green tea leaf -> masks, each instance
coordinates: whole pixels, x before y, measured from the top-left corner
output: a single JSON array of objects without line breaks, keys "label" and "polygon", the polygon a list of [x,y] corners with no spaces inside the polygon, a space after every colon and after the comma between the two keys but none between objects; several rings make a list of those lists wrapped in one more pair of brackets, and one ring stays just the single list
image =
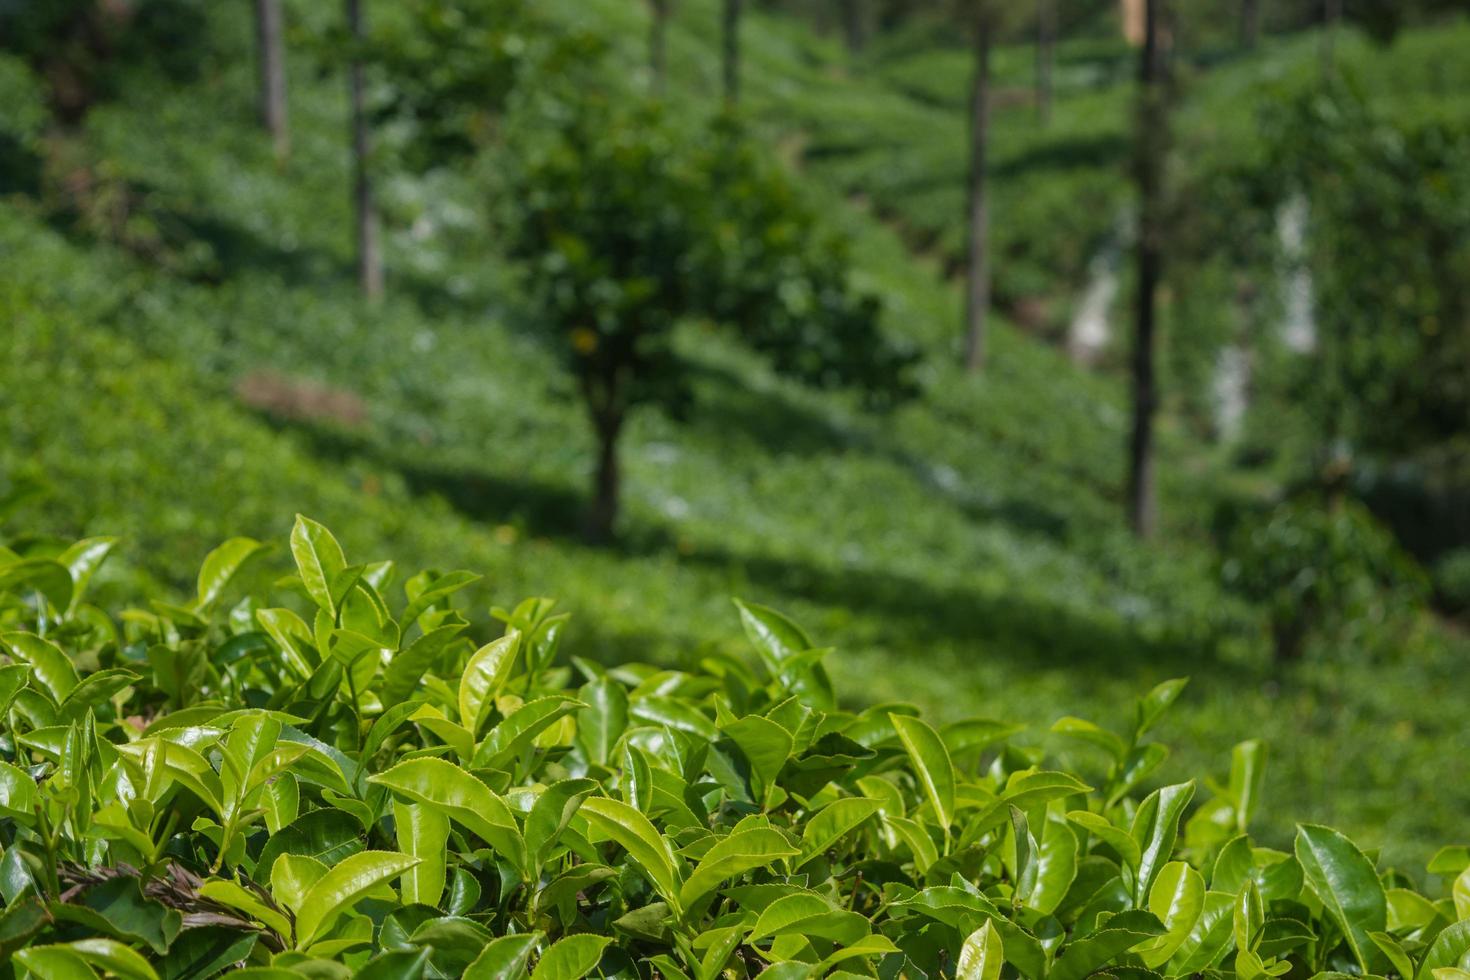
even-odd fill
[{"label": "green tea leaf", "polygon": [[629,704],[625,688],[610,677],[603,675],[583,686],[578,692],[578,698],[585,706],[577,712],[578,740],[592,762],[605,765],[612,759],[616,744],[628,726]]},{"label": "green tea leaf", "polygon": [[883,805],[880,801],[859,797],[839,799],[825,806],[808,820],[802,832],[801,852],[795,864],[799,867],[825,851],[839,840],[863,824],[879,811]]},{"label": "green tea leaf", "polygon": [[[377,955],[354,974],[353,980],[419,980],[424,976],[430,965],[431,948],[392,950]],[[300,975],[288,973],[288,977]],[[232,977],[239,975],[237,971]]]},{"label": "green tea leaf", "polygon": [[1152,913],[1141,910],[1129,910],[1113,916],[1096,931],[1065,946],[1049,975],[1047,980],[1079,980],[1112,963],[1122,954],[1143,942],[1164,933],[1164,927]]},{"label": "green tea leaf", "polygon": [[1387,905],[1384,890],[1372,863],[1349,839],[1330,828],[1313,825],[1299,825],[1295,843],[1295,852],[1311,888],[1321,901],[1327,913],[1342,931],[1355,957],[1365,973],[1373,973],[1379,958],[1368,934],[1386,929]]},{"label": "green tea leaf", "polygon": [[872,932],[868,920],[859,914],[835,908],[825,899],[813,892],[802,892],[777,899],[760,914],[746,942],[752,944],[764,939],[796,934],[824,939],[843,945],[857,942]]},{"label": "green tea leaf", "polygon": [[611,937],[583,934],[564,937],[553,944],[543,953],[531,975],[534,980],[580,980],[596,968],[602,956],[603,950],[612,942]]},{"label": "green tea leaf", "polygon": [[53,945],[22,949],[15,954],[17,961],[33,976],[41,980],[96,980],[97,975],[82,956],[65,945]]},{"label": "green tea leaf", "polygon": [[0,635],[0,643],[18,660],[29,665],[31,669],[31,676],[51,698],[54,704],[61,705],[79,682],[79,677],[75,668],[62,650],[45,638],[26,632],[9,632]]},{"label": "green tea leaf", "polygon": [[532,980],[580,980],[595,969],[612,939],[606,936],[587,936],[567,936],[552,943],[537,962],[537,967],[531,974]]},{"label": "green tea leaf", "polygon": [[1415,980],[1434,980],[1435,971],[1439,969],[1460,967],[1470,952],[1470,920],[1465,920],[1448,926],[1438,933],[1421,960]]},{"label": "green tea leaf", "polygon": [[463,975],[462,980],[518,980],[525,975],[527,963],[535,947],[543,937],[539,932],[502,937],[492,940],[469,966]]},{"label": "green tea leaf", "polygon": [[271,871],[275,861],[283,854],[291,854],[310,858],[325,865],[330,866],[363,849],[362,829],[358,821],[342,811],[331,809],[318,809],[302,814],[281,830],[271,835],[264,846],[257,861],[256,881],[264,881]]},{"label": "green tea leaf", "polygon": [[195,610],[205,610],[219,598],[234,577],[249,559],[263,549],[264,545],[253,539],[245,537],[236,537],[227,540],[210,552],[206,557],[198,574],[196,598],[194,605]]},{"label": "green tea leaf", "polygon": [[956,780],[954,769],[946,747],[935,730],[920,719],[890,713],[889,718],[908,753],[914,774],[935,812],[936,818],[947,840],[953,822]]},{"label": "green tea leaf", "polygon": [[1236,831],[1242,834],[1246,833],[1259,801],[1264,777],[1266,753],[1265,744],[1259,740],[1249,740],[1238,744],[1233,748],[1229,791],[1232,799],[1235,803]]},{"label": "green tea leaf", "polygon": [[1223,957],[1233,937],[1233,918],[1235,895],[1225,892],[1209,891],[1205,893],[1200,915],[1165,970],[1166,976],[1175,977],[1202,973],[1216,966]]},{"label": "green tea leaf", "polygon": [[801,654],[812,649],[812,645],[800,627],[779,612],[760,605],[735,600],[745,632],[771,674],[804,702],[815,708],[829,710],[836,707],[832,684],[824,666],[820,662],[803,666],[788,667],[787,662],[797,660]]},{"label": "green tea leaf", "polygon": [[508,806],[486,786],[459,767],[440,759],[422,758],[404,761],[383,773],[368,778],[369,784],[382,786],[410,801],[434,807],[478,837],[518,867],[525,867],[525,846],[518,826]]},{"label": "green tea leaf", "polygon": [[1034,884],[1024,900],[1028,907],[1046,915],[1052,914],[1066,896],[1076,876],[1079,846],[1076,834],[1065,821],[1049,816],[1043,827],[1042,837],[1036,857],[1037,865]]},{"label": "green tea leaf", "polygon": [[1135,904],[1140,908],[1146,904],[1155,878],[1172,854],[1177,837],[1179,824],[1184,810],[1194,795],[1195,785],[1191,782],[1162,787],[1149,795],[1138,807],[1130,832],[1139,849],[1139,860],[1134,889]]},{"label": "green tea leaf", "polygon": [[494,699],[508,678],[519,648],[521,633],[512,629],[500,638],[480,648],[470,659],[460,680],[458,702],[461,725],[476,738],[493,706]]},{"label": "green tea leaf", "polygon": [[755,828],[736,832],[720,840],[706,852],[679,891],[679,904],[687,909],[725,880],[754,869],[769,867],[777,860],[796,856],[799,852],[780,831],[769,828]]},{"label": "green tea leaf", "polygon": [[1162,715],[1179,697],[1188,683],[1188,678],[1176,678],[1159,683],[1138,702],[1136,711],[1135,740],[1151,729]]},{"label": "green tea leaf", "polygon": [[340,546],[330,532],[322,525],[298,514],[290,538],[290,548],[306,591],[318,607],[330,613],[335,613],[336,607],[330,587],[334,579],[346,566],[346,560]]},{"label": "green tea leaf", "polygon": [[955,967],[955,980],[999,980],[1004,960],[1003,941],[993,926],[991,920],[987,920],[980,928],[969,935],[962,945]]},{"label": "green tea leaf", "polygon": [[597,790],[597,784],[591,779],[571,779],[559,781],[546,788],[537,798],[525,823],[526,849],[537,866],[546,858],[546,853],[569,824],[587,797]]},{"label": "green tea leaf", "polygon": [[301,900],[296,918],[297,948],[306,948],[330,926],[337,916],[378,885],[388,882],[417,865],[420,859],[405,854],[390,852],[367,851],[350,856],[329,870],[309,888]]},{"label": "green tea leaf", "polygon": [[1166,932],[1157,939],[1142,946],[1137,951],[1147,967],[1157,969],[1167,963],[1189,938],[1204,911],[1205,887],[1203,876],[1182,861],[1172,861],[1162,867],[1150,891],[1148,908],[1164,925]]},{"label": "green tea leaf", "polygon": [[1140,859],[1140,852],[1138,843],[1130,834],[1115,826],[1102,815],[1088,811],[1074,810],[1067,813],[1067,819],[1085,830],[1102,842],[1112,847],[1128,868],[1137,870]]},{"label": "green tea leaf", "polygon": [[280,936],[288,939],[291,935],[291,924],[284,914],[268,905],[256,894],[231,881],[213,879],[204,882],[199,889],[199,895],[203,898],[236,909],[273,930]]},{"label": "green tea leaf", "polygon": [[437,906],[443,893],[446,879],[446,848],[450,826],[448,817],[435,807],[429,805],[395,800],[393,806],[394,823],[399,851],[418,859],[419,863],[404,874],[402,888],[403,900],[408,903]]},{"label": "green tea leaf", "polygon": [[764,807],[775,784],[776,778],[790,756],[794,743],[793,736],[780,725],[763,717],[751,715],[739,719],[724,727],[725,732],[739,747],[750,766],[754,794],[757,803]]},{"label": "green tea leaf", "polygon": [[583,802],[581,812],[596,833],[614,841],[626,851],[637,867],[666,900],[679,912],[678,901],[679,876],[674,855],[666,839],[641,812],[619,801],[601,797],[592,797]]},{"label": "green tea leaf", "polygon": [[273,898],[277,904],[299,914],[309,891],[328,871],[328,865],[309,857],[289,854],[283,854],[275,860],[270,869],[270,888]]}]

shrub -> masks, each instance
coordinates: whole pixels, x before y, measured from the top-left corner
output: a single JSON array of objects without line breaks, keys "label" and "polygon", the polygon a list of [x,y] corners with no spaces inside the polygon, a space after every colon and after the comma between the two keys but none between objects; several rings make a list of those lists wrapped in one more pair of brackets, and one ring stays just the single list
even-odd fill
[{"label": "shrub", "polygon": [[1225,583],[1266,608],[1278,661],[1298,659],[1313,639],[1341,639],[1350,630],[1360,645],[1376,649],[1402,641],[1402,630],[1423,607],[1427,592],[1423,573],[1398,545],[1391,532],[1358,503],[1347,499],[1329,504],[1310,498],[1285,502],[1260,513],[1242,518],[1230,534],[1223,569]]},{"label": "shrub", "polygon": [[1434,585],[1437,602],[1446,611],[1456,614],[1470,613],[1470,548],[1458,548],[1444,555],[1434,566]]},{"label": "shrub", "polygon": [[1347,443],[1355,454],[1401,456],[1410,451],[1454,442],[1470,417],[1470,390],[1464,383],[1470,351],[1466,328],[1470,315],[1461,282],[1470,254],[1470,128],[1461,116],[1404,110],[1389,113],[1374,105],[1359,86],[1342,81],[1273,102],[1266,119],[1272,136],[1269,160],[1273,185],[1300,193],[1310,208],[1309,265],[1312,277],[1319,356],[1299,364],[1292,391],[1308,409],[1324,444]]},{"label": "shrub", "polygon": [[39,2],[0,3],[0,47],[27,60],[46,81],[51,107],[63,123],[76,124],[94,104],[113,95],[120,85],[120,71],[130,64],[149,63],[174,80],[191,80],[214,53],[203,38],[203,5],[191,0],[154,0],[141,4],[95,0],[54,0]]},{"label": "shrub", "polygon": [[1427,978],[1463,967],[1470,952],[1464,847],[1443,850],[1429,870],[1458,878],[1454,901],[1431,902],[1328,827],[1300,826],[1292,852],[1255,846],[1246,833],[1258,803],[1264,754],[1256,742],[1236,747],[1229,778],[1187,819],[1195,781],[1143,790],[1167,751],[1148,736],[1185,686],[1168,680],[1139,700],[1126,732],[1065,718],[1053,731],[1098,750],[1107,765],[1093,775],[1063,771],[1007,741],[1017,727],[982,718],[935,728],[903,704],[839,707],[818,650],[795,624],[766,607],[737,606],[757,661],[711,654],[690,671],[559,659],[565,617],[544,598],[493,611],[504,632],[483,644],[452,600],[476,575],[425,571],[405,578],[398,603],[392,562],[350,564],[326,528],[299,518],[289,541],[297,572],[230,605],[259,542],[235,537],[207,555],[189,603],[159,600],[115,617],[86,602],[88,584],[114,542],[90,538],[53,554],[0,552],[3,736],[0,769],[0,942],[11,970],[40,978],[207,977],[233,967],[248,977],[547,977],[891,976],[1050,979],[1345,972]]}]

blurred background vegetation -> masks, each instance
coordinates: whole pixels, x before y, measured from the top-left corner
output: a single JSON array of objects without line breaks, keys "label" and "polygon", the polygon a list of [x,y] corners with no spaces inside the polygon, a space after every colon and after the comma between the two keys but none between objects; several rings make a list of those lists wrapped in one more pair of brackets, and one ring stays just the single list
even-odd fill
[{"label": "blurred background vegetation", "polygon": [[187,590],[202,554],[233,533],[278,539],[299,510],[332,526],[352,554],[482,571],[481,605],[545,593],[576,613],[568,643],[583,656],[687,661],[741,643],[729,596],[777,604],[836,647],[838,691],[852,702],[910,699],[944,718],[978,713],[1023,722],[1037,743],[1063,714],[1109,720],[1158,679],[1192,675],[1160,779],[1227,768],[1230,744],[1254,736],[1271,742],[1266,842],[1287,841],[1290,818],[1325,820],[1406,865],[1462,834],[1470,796],[1470,728],[1462,720],[1470,570],[1470,22],[1454,2],[1375,0],[215,0],[3,0],[0,14],[0,476],[4,543],[19,554],[45,554],[86,533],[123,539],[100,587],[125,600],[144,582]]}]

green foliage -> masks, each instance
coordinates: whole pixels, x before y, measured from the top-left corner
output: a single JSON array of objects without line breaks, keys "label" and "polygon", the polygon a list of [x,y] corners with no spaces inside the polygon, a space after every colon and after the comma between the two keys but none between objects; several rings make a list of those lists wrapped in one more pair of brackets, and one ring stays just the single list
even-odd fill
[{"label": "green foliage", "polygon": [[1470,611],[1470,549],[1460,548],[1446,554],[1434,565],[1433,580],[1437,602],[1450,612],[1461,614]]},{"label": "green foliage", "polygon": [[[601,54],[602,42],[589,33],[563,29],[525,0],[414,0],[384,8],[373,21],[364,59],[377,66],[385,83],[379,90],[373,119],[375,126],[398,151],[403,165],[416,173],[451,165],[491,144],[500,132],[501,117],[520,83],[527,77],[568,77]],[[336,24],[323,45],[330,57],[339,58],[352,48]]]},{"label": "green foliage", "polygon": [[564,110],[571,116],[555,139],[526,153],[509,195],[513,212],[505,222],[513,255],[526,259],[544,318],[577,375],[595,417],[620,414],[636,403],[653,402],[677,409],[688,399],[689,382],[671,345],[673,328],[681,319],[704,318],[735,330],[743,341],[770,357],[778,370],[819,386],[858,385],[878,399],[908,392],[904,369],[912,358],[879,331],[879,300],[849,289],[847,261],[839,240],[824,231],[789,179],[746,139],[737,123],[724,119],[694,133],[670,125],[656,104],[623,111],[595,104]]},{"label": "green foliage", "polygon": [[[77,135],[112,173],[147,186],[141,216],[177,213],[214,272],[200,279],[41,219],[18,193],[0,204],[0,311],[11,353],[0,369],[0,479],[43,475],[47,492],[9,517],[28,549],[60,551],[75,537],[116,534],[124,541],[89,586],[108,608],[145,592],[193,602],[200,555],[230,535],[273,538],[298,509],[325,517],[352,553],[484,571],[462,600],[477,609],[552,590],[573,611],[565,648],[587,658],[674,663],[740,645],[725,595],[781,604],[840,649],[828,662],[841,698],[913,699],[935,725],[994,710],[1048,724],[1064,710],[1108,722],[1161,674],[1193,673],[1188,708],[1170,722],[1175,751],[1156,773],[1173,783],[1214,766],[1214,747],[1260,736],[1275,747],[1256,830],[1260,841],[1290,851],[1292,817],[1336,825],[1397,866],[1419,865],[1470,808],[1470,733],[1439,696],[1459,683],[1466,646],[1452,634],[1385,669],[1344,645],[1340,656],[1306,659],[1284,679],[1270,667],[1258,611],[1224,589],[1202,525],[1223,475],[1172,426],[1160,433],[1171,528],[1154,549],[1132,543],[1117,514],[1126,393],[1106,372],[1085,373],[1003,321],[996,325],[997,370],[977,387],[950,366],[958,294],[883,221],[838,197],[837,159],[813,153],[789,179],[827,203],[822,217],[849,244],[855,286],[883,294],[885,330],[924,345],[923,395],[884,417],[863,413],[844,392],[821,392],[776,376],[743,346],[691,323],[680,331],[699,410],[677,425],[655,410],[637,412],[624,437],[624,548],[586,549],[575,534],[593,448],[573,385],[507,277],[512,268],[479,216],[485,190],[441,175],[384,182],[389,251],[406,282],[378,309],[363,308],[351,277],[343,82],[292,37],[293,157],[282,166],[249,121],[256,89],[250,4],[209,4],[209,46],[231,55],[201,84],[179,85],[136,65],[113,101],[88,115]],[[960,117],[898,102],[876,71],[842,72],[836,45],[755,8],[750,11],[746,105],[764,143],[798,123],[831,133],[897,126],[904,143],[873,143],[874,173],[909,168],[925,147],[963,129]],[[1412,91],[1425,109],[1444,104],[1470,62],[1451,58],[1465,32],[1411,32],[1381,56],[1344,34],[1341,57],[1376,71],[1374,91]],[[694,128],[718,93],[718,3],[683,0],[670,36],[670,113]],[[541,0],[548,14],[610,40],[614,55],[591,69],[609,93],[642,90],[646,10],[624,0]],[[260,407],[243,393],[256,371],[355,396],[367,410],[357,423]],[[1048,140],[1064,140],[1075,118],[1101,111],[1081,93],[1099,59],[1127,57],[1112,39],[1090,52],[1059,50],[1058,114]],[[1237,85],[1254,63],[1241,58],[1199,84],[1200,113],[1219,126],[1253,119]],[[1310,36],[1269,47],[1271,66],[1317,78],[1317,47]],[[997,51],[997,75],[1015,89],[1031,78],[1027,47]],[[287,4],[292,29],[340,20],[341,4]],[[301,831],[327,850],[347,817],[326,814]],[[1112,207],[1075,206],[1078,218],[1112,219]],[[391,5],[369,3],[370,23],[387,26]],[[1008,117],[1036,130],[1026,109]],[[1036,175],[1048,196],[1057,175]]]},{"label": "green foliage", "polygon": [[[1015,727],[980,718],[935,728],[900,703],[838,708],[818,650],[788,618],[759,606],[738,607],[758,658],[712,655],[688,672],[629,662],[610,669],[559,653],[564,617],[544,598],[496,612],[505,633],[478,648],[457,597],[476,577],[464,572],[401,574],[392,562],[352,563],[327,528],[298,516],[288,550],[296,569],[265,592],[247,592],[241,572],[261,547],[237,537],[206,556],[193,603],[151,602],[113,615],[90,603],[88,586],[112,542],[83,540],[50,558],[0,552],[0,842],[0,942],[21,979],[208,977],[232,968],[259,977],[751,977],[884,976],[1077,980],[1099,973],[1141,978],[1364,974],[1420,980],[1467,965],[1470,902],[1425,897],[1333,829],[1301,825],[1291,853],[1254,846],[1248,834],[1264,765],[1259,743],[1237,746],[1229,780],[1190,815],[1196,781],[1142,789],[1166,753],[1149,736],[1185,686],[1169,680],[1142,697],[1122,732],[1067,718],[1056,733],[1102,752],[1109,765],[1095,777],[1067,771],[1042,752],[1008,743]],[[1430,864],[1431,873],[1466,880],[1465,848],[1446,848]],[[400,695],[393,678],[404,663],[415,683]]]},{"label": "green foliage", "polygon": [[0,48],[27,60],[47,82],[50,106],[64,122],[75,123],[96,103],[116,95],[124,70],[146,60],[178,81],[193,78],[212,53],[199,37],[204,16],[200,0],[152,0],[142,4],[110,3],[103,0],[48,0],[0,4]]},{"label": "green foliage", "polygon": [[632,408],[655,402],[676,417],[685,414],[691,393],[690,367],[675,347],[676,326],[695,317],[732,330],[784,373],[819,386],[857,385],[878,404],[912,392],[906,369],[914,359],[880,329],[880,301],[849,288],[848,266],[837,239],[825,233],[785,176],[749,144],[739,126],[726,119],[695,133],[670,127],[656,103],[622,111],[594,101],[560,108],[566,119],[552,140],[524,139],[530,146],[514,161],[505,227],[512,256],[525,260],[541,327],[551,333],[574,377],[602,449],[593,533],[607,535],[616,506],[615,446]]},{"label": "green foliage", "polygon": [[1310,640],[1350,641],[1357,648],[1387,650],[1402,649],[1404,638],[1428,596],[1425,576],[1399,546],[1390,531],[1353,500],[1326,502],[1303,498],[1282,503],[1241,520],[1227,543],[1224,576],[1228,584],[1268,608],[1278,659],[1299,657]]},{"label": "green foliage", "polygon": [[1301,367],[1294,392],[1311,410],[1323,441],[1344,440],[1354,451],[1400,453],[1460,436],[1470,418],[1470,308],[1464,296],[1463,272],[1470,260],[1470,132],[1463,117],[1380,111],[1356,85],[1341,83],[1297,95],[1272,113],[1273,153],[1269,161],[1275,183],[1298,189],[1311,206],[1311,259],[1321,350],[1321,357]]}]

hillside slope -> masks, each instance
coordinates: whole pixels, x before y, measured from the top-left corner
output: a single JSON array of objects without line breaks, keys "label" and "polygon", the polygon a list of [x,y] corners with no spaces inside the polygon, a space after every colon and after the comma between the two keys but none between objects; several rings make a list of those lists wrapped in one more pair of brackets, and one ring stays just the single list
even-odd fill
[{"label": "hillside slope", "polygon": [[[683,426],[650,411],[637,416],[626,443],[628,530],[619,549],[589,549],[574,534],[592,448],[579,410],[475,214],[475,186],[450,174],[391,184],[390,300],[376,309],[358,302],[349,265],[343,84],[298,50],[292,68],[296,152],[280,169],[252,125],[248,24],[243,7],[216,10],[210,29],[225,56],[193,86],[173,86],[145,72],[89,118],[83,144],[167,238],[169,262],[103,243],[19,193],[0,205],[0,314],[13,330],[12,355],[0,363],[0,472],[42,479],[50,493],[9,518],[8,533],[119,534],[125,541],[108,587],[127,593],[133,573],[187,587],[203,552],[231,533],[277,538],[300,510],[330,525],[355,559],[401,556],[408,564],[469,568],[486,575],[475,602],[507,604],[526,594],[556,595],[575,616],[572,651],[593,657],[679,660],[738,641],[729,595],[775,603],[839,649],[837,686],[849,700],[917,699],[944,718],[978,712],[1044,726],[1065,713],[1109,719],[1137,691],[1169,675],[1194,674],[1196,682],[1172,725],[1184,759],[1224,768],[1231,743],[1259,735],[1277,743],[1269,782],[1280,812],[1332,820],[1361,840],[1410,857],[1449,833],[1469,799],[1467,732],[1447,722],[1425,695],[1456,676],[1450,651],[1381,685],[1366,663],[1307,665],[1282,685],[1264,663],[1255,617],[1221,593],[1203,537],[1185,522],[1160,546],[1139,549],[1123,529],[1120,499],[1125,403],[1118,385],[1074,370],[1060,354],[1001,324],[992,369],[979,383],[960,374],[948,353],[958,297],[929,264],[912,260],[895,231],[859,209],[833,212],[854,243],[860,280],[884,294],[890,327],[926,345],[925,398],[885,418],[776,378],[749,354],[691,329],[686,349],[698,372],[696,414]],[[810,62],[801,30],[781,24],[769,52],[752,43],[752,78],[797,91],[816,73],[829,97],[864,106],[871,90]],[[643,23],[602,0],[586,9],[631,52]],[[676,60],[716,63],[698,33],[681,34]],[[1168,491],[1183,502],[1201,478],[1174,465]],[[325,403],[297,397],[307,381],[337,393]],[[1345,740],[1372,742],[1371,755],[1338,752]]]}]

